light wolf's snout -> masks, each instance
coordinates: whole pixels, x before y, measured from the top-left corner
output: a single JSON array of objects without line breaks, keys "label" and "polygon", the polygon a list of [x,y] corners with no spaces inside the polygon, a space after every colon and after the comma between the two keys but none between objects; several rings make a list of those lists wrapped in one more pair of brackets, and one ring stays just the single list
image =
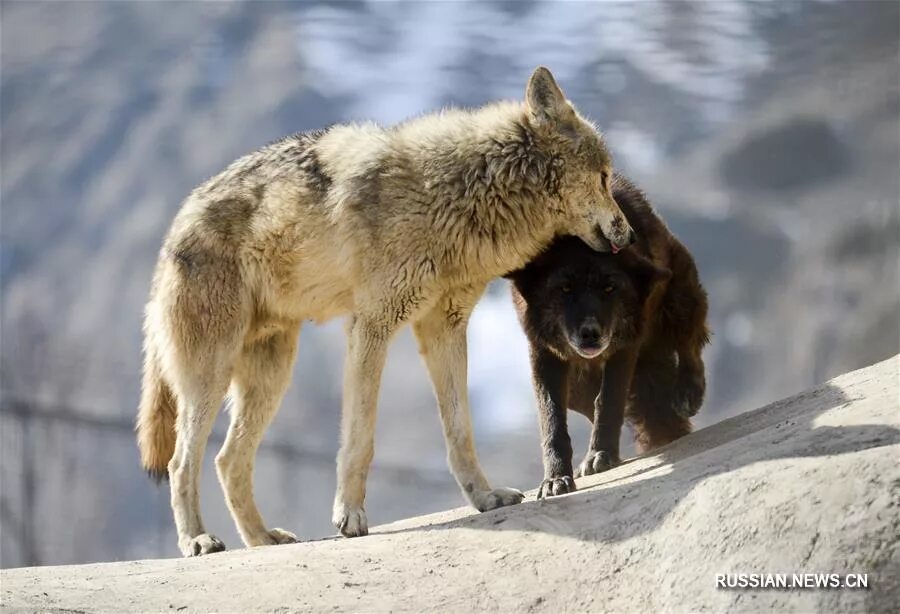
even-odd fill
[{"label": "light wolf's snout", "polygon": [[626,224],[627,228],[624,232],[618,233],[613,233],[613,236],[606,235],[610,246],[610,251],[615,254],[632,244],[636,241],[636,234],[632,228]]},{"label": "light wolf's snout", "polygon": [[610,199],[610,201],[601,205],[586,236],[579,235],[581,239],[597,252],[618,252],[636,241],[636,234],[614,200]]}]

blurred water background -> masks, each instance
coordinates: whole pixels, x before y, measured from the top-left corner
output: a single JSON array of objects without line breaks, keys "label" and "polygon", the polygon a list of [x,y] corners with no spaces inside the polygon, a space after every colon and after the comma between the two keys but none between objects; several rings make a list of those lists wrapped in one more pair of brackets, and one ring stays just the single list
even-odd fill
[{"label": "blurred water background", "polygon": [[[3,567],[178,555],[166,486],[156,488],[140,471],[131,429],[139,392],[141,314],[160,240],[186,192],[233,159],[285,134],[352,119],[390,123],[434,108],[521,97],[528,74],[539,63],[551,67],[570,99],[604,129],[619,168],[640,184],[696,258],[711,299],[712,344],[706,353],[710,389],[697,423],[707,425],[897,353],[900,168],[900,3],[893,1],[720,2],[347,2],[335,3],[3,2],[0,6],[0,92],[2,348],[0,355],[0,561]],[[293,384],[259,455],[256,496],[267,520],[309,539],[334,533],[330,524],[344,341],[341,322],[304,328]],[[369,481],[367,509],[372,524],[463,504],[445,465],[445,450],[431,388],[408,331],[392,347],[382,389],[374,468]],[[532,489],[543,476],[525,345],[504,282],[494,283],[474,314],[470,330],[470,386],[479,454],[493,484]],[[227,422],[220,414],[204,475],[202,503],[207,527],[234,548],[240,545],[210,463]],[[572,416],[577,458],[587,445],[587,423]]]}]

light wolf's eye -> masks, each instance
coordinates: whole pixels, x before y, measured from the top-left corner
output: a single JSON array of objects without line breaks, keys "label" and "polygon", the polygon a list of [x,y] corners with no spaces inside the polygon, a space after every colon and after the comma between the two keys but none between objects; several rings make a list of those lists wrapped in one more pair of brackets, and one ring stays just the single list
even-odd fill
[{"label": "light wolf's eye", "polygon": [[609,181],[609,173],[606,171],[602,171],[601,174],[601,185],[604,191],[608,191],[609,187],[608,183]]}]

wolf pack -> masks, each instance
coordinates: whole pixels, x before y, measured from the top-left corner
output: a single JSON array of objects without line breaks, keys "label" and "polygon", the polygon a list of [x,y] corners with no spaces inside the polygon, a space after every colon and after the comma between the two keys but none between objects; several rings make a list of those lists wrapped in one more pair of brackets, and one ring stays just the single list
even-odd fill
[{"label": "wolf pack", "polygon": [[[445,110],[385,128],[371,123],[340,125],[287,137],[239,159],[192,191],[182,204],[161,247],[144,318],[144,370],[136,430],[142,465],[157,480],[168,477],[179,549],[186,557],[224,551],[224,543],[205,528],[200,512],[199,481],[206,445],[216,417],[227,397],[230,425],[214,466],[239,533],[247,546],[293,543],[296,535],[265,523],[253,496],[254,458],[291,379],[302,324],[345,317],[347,342],[333,524],[346,537],[367,535],[366,479],[373,456],[377,398],[388,345],[399,328],[410,323],[433,386],[446,442],[449,466],[467,503],[482,512],[522,502],[522,491],[490,485],[476,454],[467,390],[466,322],[488,283],[501,276],[510,280],[513,303],[528,341],[544,471],[536,496],[543,500],[577,490],[575,478],[605,471],[622,462],[619,447],[624,422],[631,423],[638,452],[653,450],[691,432],[691,419],[703,404],[706,382],[702,350],[708,342],[707,299],[691,254],[670,231],[639,188],[613,169],[612,157],[598,129],[569,103],[549,70],[539,66],[527,82],[524,101],[495,103],[473,110]],[[586,456],[576,466],[567,425],[568,410],[582,414],[593,424]]]}]

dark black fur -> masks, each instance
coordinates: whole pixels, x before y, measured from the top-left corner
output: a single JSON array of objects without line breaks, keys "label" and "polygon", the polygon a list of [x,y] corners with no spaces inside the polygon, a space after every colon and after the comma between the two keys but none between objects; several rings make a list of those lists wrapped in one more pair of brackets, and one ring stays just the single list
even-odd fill
[{"label": "dark black fur", "polygon": [[691,431],[690,417],[700,409],[705,391],[705,376],[701,350],[708,342],[707,299],[690,252],[672,235],[641,192],[622,176],[615,175],[612,184],[613,195],[637,235],[637,242],[617,255],[595,252],[575,237],[563,237],[523,269],[507,275],[513,282],[513,296],[521,323],[529,339],[534,384],[540,415],[545,474],[538,497],[550,496],[574,490],[571,442],[566,425],[566,407],[592,419],[593,427],[588,453],[579,469],[582,476],[602,471],[620,463],[619,438],[625,417],[635,426],[636,441],[642,451],[661,446]]}]

